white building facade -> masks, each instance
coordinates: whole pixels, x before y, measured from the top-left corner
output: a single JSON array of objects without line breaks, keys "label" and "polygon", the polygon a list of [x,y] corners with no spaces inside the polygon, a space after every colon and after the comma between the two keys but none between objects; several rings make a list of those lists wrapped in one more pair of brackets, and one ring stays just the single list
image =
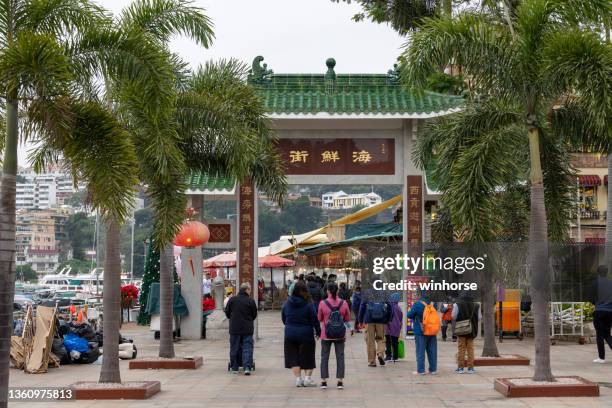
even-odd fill
[{"label": "white building facade", "polygon": [[339,191],[337,192],[329,192],[322,195],[322,207],[329,209],[348,209],[358,207],[368,207],[382,203],[382,197],[374,192],[355,194],[348,194],[343,191]]}]

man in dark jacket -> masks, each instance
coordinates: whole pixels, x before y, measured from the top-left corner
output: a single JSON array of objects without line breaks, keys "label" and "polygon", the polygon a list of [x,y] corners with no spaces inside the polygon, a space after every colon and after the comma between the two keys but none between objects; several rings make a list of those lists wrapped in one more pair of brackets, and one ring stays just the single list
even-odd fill
[{"label": "man in dark jacket", "polygon": [[254,300],[250,297],[251,291],[250,283],[246,282],[241,284],[238,295],[231,298],[228,302],[225,309],[225,313],[229,321],[230,345],[230,361],[232,373],[238,373],[239,367],[242,363],[245,375],[250,375],[253,364],[253,344],[254,322],[257,316],[257,306]]},{"label": "man in dark jacket", "polygon": [[471,332],[464,334],[457,333],[458,339],[458,353],[457,357],[458,367],[455,372],[462,375],[465,371],[464,369],[467,359],[467,373],[471,374],[475,373],[474,366],[474,340],[478,334],[478,328],[480,317],[480,312],[479,305],[475,303],[472,296],[468,291],[464,291],[459,297],[458,301],[453,305],[452,316],[452,320],[455,325],[459,322],[466,321],[470,321]]},{"label": "man in dark jacket", "polygon": [[318,310],[318,306],[321,301],[323,297],[323,292],[322,287],[316,279],[313,273],[312,275],[308,275],[306,279],[308,291],[309,293],[315,309],[315,315]]}]

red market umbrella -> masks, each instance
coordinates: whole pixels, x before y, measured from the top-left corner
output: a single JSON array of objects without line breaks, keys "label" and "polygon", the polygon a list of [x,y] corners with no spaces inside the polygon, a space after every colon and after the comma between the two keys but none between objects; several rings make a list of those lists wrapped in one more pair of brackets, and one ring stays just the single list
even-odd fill
[{"label": "red market umbrella", "polygon": [[204,268],[213,268],[236,267],[236,252],[225,252],[210,258],[203,260],[203,264]]},{"label": "red market umbrella", "polygon": [[258,260],[259,264],[259,267],[270,268],[287,267],[295,265],[295,261],[284,258],[279,256],[273,255],[268,255],[261,257],[260,256]]},{"label": "red market umbrella", "polygon": [[[270,286],[272,306],[273,309],[274,294],[273,273],[273,269],[276,268],[282,267],[284,268],[295,265],[295,261],[284,258],[279,256],[273,255],[268,255],[258,258],[259,267],[270,268]],[[283,283],[286,278],[283,277]],[[283,270],[283,275],[286,273]]]}]

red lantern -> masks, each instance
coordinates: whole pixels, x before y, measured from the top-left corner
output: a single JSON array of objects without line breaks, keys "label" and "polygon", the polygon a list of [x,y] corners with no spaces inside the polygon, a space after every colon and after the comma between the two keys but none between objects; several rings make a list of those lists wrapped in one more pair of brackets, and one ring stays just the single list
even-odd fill
[{"label": "red lantern", "polygon": [[174,241],[174,245],[184,247],[192,248],[203,245],[208,242],[210,236],[210,232],[207,226],[198,221],[192,220],[188,220],[182,225],[181,229],[175,237]]}]

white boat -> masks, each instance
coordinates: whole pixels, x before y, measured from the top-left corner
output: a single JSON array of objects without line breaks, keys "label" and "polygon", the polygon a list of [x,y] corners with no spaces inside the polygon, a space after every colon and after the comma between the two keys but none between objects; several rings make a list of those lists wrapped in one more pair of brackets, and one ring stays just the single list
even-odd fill
[{"label": "white boat", "polygon": [[[72,268],[68,265],[58,273],[45,275],[39,282],[39,284],[50,288],[55,292],[68,292],[73,291],[79,293],[94,294],[92,295],[102,294],[103,287],[104,273],[103,268],[95,268],[88,274],[72,274]],[[122,274],[121,277],[122,284],[129,282],[128,274]]]}]

